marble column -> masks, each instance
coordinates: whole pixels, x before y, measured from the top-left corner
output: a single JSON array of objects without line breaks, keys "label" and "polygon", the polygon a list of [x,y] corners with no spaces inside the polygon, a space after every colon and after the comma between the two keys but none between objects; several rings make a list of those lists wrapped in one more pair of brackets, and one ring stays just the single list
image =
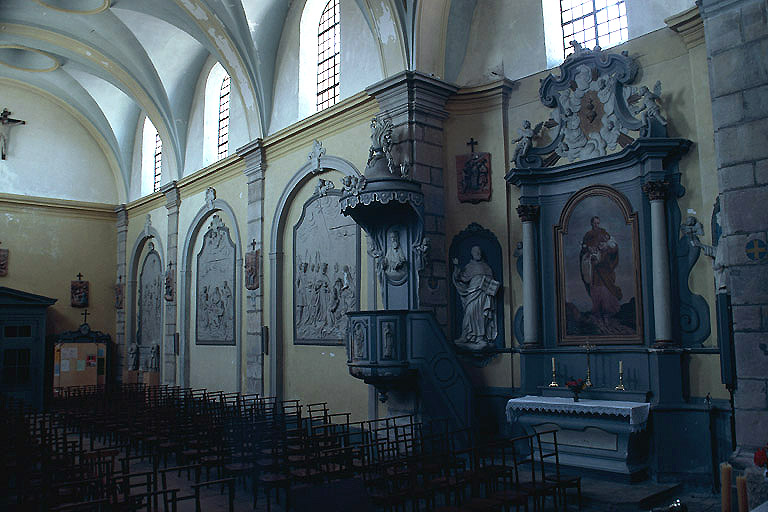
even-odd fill
[{"label": "marble column", "polygon": [[262,238],[263,222],[264,175],[266,164],[263,144],[261,139],[257,139],[237,150],[238,155],[244,158],[246,164],[244,172],[247,179],[248,202],[247,207],[247,239],[248,253],[258,251],[258,263],[259,273],[255,290],[246,290],[246,383],[245,388],[247,393],[264,393],[263,367],[264,360],[262,335],[263,317],[263,288],[261,284],[263,261],[263,242]]},{"label": "marble column", "polygon": [[650,181],[643,185],[643,190],[649,197],[651,208],[652,277],[653,293],[654,328],[655,334],[654,339],[656,346],[665,346],[674,343],[672,330],[670,274],[666,224],[665,201],[670,183],[663,181]]},{"label": "marble column", "polygon": [[173,274],[173,289],[172,300],[165,300],[165,325],[162,352],[162,383],[170,385],[176,385],[176,364],[175,337],[177,326],[177,312],[178,238],[179,210],[181,202],[180,191],[175,180],[161,187],[161,192],[165,195],[168,214],[167,243],[167,270]]},{"label": "marble column", "polygon": [[723,246],[722,262],[726,268],[733,315],[733,337],[737,383],[734,399],[737,445],[744,458],[744,464],[751,466],[754,450],[765,444],[768,430],[768,402],[765,391],[768,384],[768,353],[765,342],[768,337],[768,252],[766,248],[768,228],[766,209],[768,198],[768,62],[766,55],[768,44],[768,3],[764,0],[700,0],[697,4],[703,20],[709,72],[709,91],[711,96],[717,172],[717,183],[720,195],[722,235],[718,243]]},{"label": "marble column", "polygon": [[540,206],[522,204],[517,207],[517,213],[522,222],[523,248],[523,329],[524,347],[529,348],[540,345],[539,332],[539,306],[537,268],[535,247],[536,243],[535,228]]},{"label": "marble column", "polygon": [[449,292],[447,263],[444,192],[445,157],[443,143],[443,124],[448,115],[445,106],[447,99],[457,92],[457,87],[434,77],[419,72],[405,71],[377,83],[366,89],[367,93],[376,98],[383,114],[390,116],[394,126],[394,145],[392,151],[395,161],[408,163],[411,177],[421,184],[424,197],[424,234],[430,241],[429,262],[426,269],[420,273],[418,300],[420,308],[433,310],[437,320],[444,332],[448,331],[448,302]]},{"label": "marble column", "polygon": [[[117,218],[116,222],[117,240],[117,271],[116,282],[123,282],[123,303],[127,302],[126,264],[128,217],[125,203],[115,208]],[[115,340],[116,349],[113,356],[112,369],[118,381],[122,381],[123,371],[123,355],[125,344],[126,323],[125,306],[116,310],[116,317]]]}]

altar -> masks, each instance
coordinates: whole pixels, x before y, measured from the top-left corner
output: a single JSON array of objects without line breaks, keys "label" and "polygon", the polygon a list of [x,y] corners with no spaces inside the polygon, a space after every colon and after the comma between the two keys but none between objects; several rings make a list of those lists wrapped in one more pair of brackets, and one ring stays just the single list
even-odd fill
[{"label": "altar", "polygon": [[[630,482],[646,478],[648,469],[648,443],[647,426],[650,409],[650,403],[625,401],[582,399],[576,402],[573,398],[529,395],[509,400],[506,407],[507,420],[512,424],[518,424],[530,434],[556,429],[560,465],[614,474]],[[553,449],[549,443],[544,450]]]}]

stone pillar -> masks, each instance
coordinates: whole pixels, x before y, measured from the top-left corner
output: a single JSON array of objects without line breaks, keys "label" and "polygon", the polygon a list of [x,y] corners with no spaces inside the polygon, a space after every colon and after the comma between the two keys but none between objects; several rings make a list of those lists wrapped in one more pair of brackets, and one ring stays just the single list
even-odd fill
[{"label": "stone pillar", "polygon": [[266,166],[263,143],[261,139],[257,139],[238,149],[237,153],[245,159],[246,166],[244,172],[247,178],[248,201],[247,206],[247,252],[258,251],[259,255],[258,261],[259,273],[257,280],[258,289],[246,291],[246,384],[245,388],[247,393],[264,393],[263,364],[264,359],[262,334],[263,318],[263,288],[261,281],[263,261],[263,241],[262,237],[263,221],[264,173]]},{"label": "stone pillar", "polygon": [[173,301],[165,300],[165,320],[164,341],[162,349],[162,383],[170,385],[176,385],[176,365],[175,336],[177,328],[178,280],[178,239],[179,211],[181,200],[177,184],[175,180],[161,187],[161,192],[165,195],[168,214],[167,243],[167,260],[166,271],[170,270],[173,274]]},{"label": "stone pillar", "polygon": [[765,0],[701,0],[700,10],[703,18],[709,68],[718,180],[721,199],[721,216],[722,236],[719,243],[725,245],[723,261],[727,268],[734,324],[734,342],[737,382],[735,397],[736,439],[738,447],[750,464],[753,450],[766,442],[765,434],[768,430],[768,401],[765,390],[768,385],[768,350],[764,349],[768,335],[768,256],[766,252],[766,234],[768,226],[768,100],[768,6]]},{"label": "stone pillar", "polygon": [[393,122],[395,144],[392,151],[396,163],[408,162],[411,177],[421,184],[424,197],[424,221],[425,235],[431,242],[428,267],[421,273],[419,284],[419,308],[433,310],[444,333],[448,331],[448,306],[447,253],[445,229],[444,174],[443,122],[448,116],[445,106],[446,100],[458,90],[456,86],[419,72],[405,71],[371,86],[365,92],[376,98],[383,114],[390,116]]},{"label": "stone pillar", "polygon": [[643,191],[649,196],[651,208],[652,275],[653,297],[654,325],[655,334],[654,339],[656,346],[662,347],[673,343],[671,312],[671,298],[669,256],[666,225],[665,201],[669,185],[666,181],[651,181],[643,185]]},{"label": "stone pillar", "polygon": [[536,205],[521,204],[517,208],[518,215],[522,222],[523,251],[523,335],[525,348],[531,348],[540,344],[539,333],[539,302],[538,291],[539,285],[537,275],[536,244],[535,228],[540,208]]},{"label": "stone pillar", "polygon": [[[125,204],[120,204],[115,210],[117,217],[116,223],[117,239],[117,270],[116,282],[123,282],[123,304],[127,301],[126,265],[128,218],[127,212]],[[116,309],[115,348],[112,363],[111,370],[115,372],[116,379],[122,382],[123,370],[123,354],[125,349],[126,341],[125,335],[126,327],[125,304],[122,309]]]}]

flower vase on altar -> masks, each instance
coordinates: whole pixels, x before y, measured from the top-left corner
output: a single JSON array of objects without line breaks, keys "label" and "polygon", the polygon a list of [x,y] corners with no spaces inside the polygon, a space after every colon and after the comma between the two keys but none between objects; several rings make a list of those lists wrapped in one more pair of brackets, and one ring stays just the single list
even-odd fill
[{"label": "flower vase on altar", "polygon": [[586,382],[582,379],[574,379],[571,377],[569,381],[565,383],[568,388],[573,394],[573,402],[579,402],[579,396],[580,392],[586,388]]}]

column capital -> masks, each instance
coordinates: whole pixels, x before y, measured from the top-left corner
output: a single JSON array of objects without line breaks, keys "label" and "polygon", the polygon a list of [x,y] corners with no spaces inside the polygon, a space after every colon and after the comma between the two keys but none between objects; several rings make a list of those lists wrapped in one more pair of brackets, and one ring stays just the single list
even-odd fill
[{"label": "column capital", "polygon": [[646,183],[642,186],[642,190],[648,195],[650,201],[661,200],[665,200],[670,187],[669,182],[660,180],[656,181],[650,181]]},{"label": "column capital", "polygon": [[441,120],[448,117],[445,105],[449,97],[455,94],[458,90],[457,86],[421,72],[415,71],[404,71],[374,84],[367,88],[366,92],[377,100],[382,111],[391,116],[396,125],[400,123],[395,119],[400,115],[410,111],[419,112]]},{"label": "column capital", "polygon": [[263,178],[263,173],[267,168],[264,148],[263,139],[257,138],[236,150],[237,154],[244,159],[246,164],[244,174],[248,177],[250,181]]},{"label": "column capital", "polygon": [[117,216],[116,224],[118,230],[127,230],[128,222],[128,218],[126,206],[125,204],[121,204],[116,206],[114,210]]},{"label": "column capital", "polygon": [[176,179],[160,187],[160,190],[164,195],[166,199],[166,208],[170,210],[171,209],[179,207],[181,202],[180,191],[177,184]]},{"label": "column capital", "polygon": [[540,206],[536,205],[524,204],[520,204],[516,209],[518,215],[522,222],[535,222],[539,216]]}]

